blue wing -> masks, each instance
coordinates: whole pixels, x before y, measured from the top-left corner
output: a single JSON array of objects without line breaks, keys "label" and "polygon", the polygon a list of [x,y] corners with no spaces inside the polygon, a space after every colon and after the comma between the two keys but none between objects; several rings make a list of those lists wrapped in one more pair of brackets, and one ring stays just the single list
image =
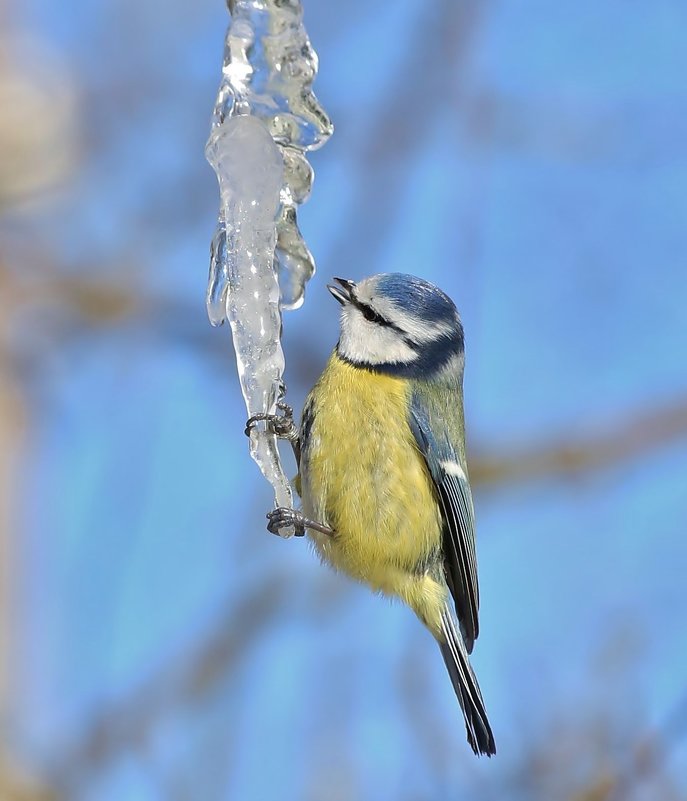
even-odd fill
[{"label": "blue wing", "polygon": [[471,652],[479,632],[478,619],[479,596],[475,550],[475,529],[474,512],[471,493],[461,456],[445,435],[442,439],[435,435],[430,421],[432,417],[427,398],[414,394],[411,402],[410,425],[419,449],[426,461],[437,492],[444,523],[443,546],[444,570],[447,583],[455,604],[456,612],[467,651]]}]

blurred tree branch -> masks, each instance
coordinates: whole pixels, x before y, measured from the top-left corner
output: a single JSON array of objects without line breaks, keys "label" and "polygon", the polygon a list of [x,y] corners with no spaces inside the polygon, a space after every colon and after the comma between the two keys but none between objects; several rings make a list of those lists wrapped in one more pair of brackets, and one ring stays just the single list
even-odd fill
[{"label": "blurred tree branch", "polygon": [[598,421],[571,441],[559,440],[526,446],[508,453],[502,452],[493,455],[482,453],[475,454],[470,461],[471,480],[478,484],[490,486],[568,476],[574,477],[583,473],[607,468],[636,459],[658,448],[667,446],[687,436],[687,396],[662,406],[623,414],[602,424]]},{"label": "blurred tree branch", "polygon": [[[14,688],[12,679],[18,666],[12,663],[14,620],[15,579],[18,561],[16,543],[13,537],[13,528],[17,513],[17,479],[27,423],[24,396],[15,377],[7,344],[8,336],[8,323],[11,318],[11,309],[8,304],[8,296],[4,293],[0,282],[0,393],[0,702],[3,710],[7,710]],[[54,797],[43,785],[35,780],[19,767],[8,751],[7,743],[0,740],[0,800],[5,801],[51,801]]]},{"label": "blurred tree branch", "polygon": [[[360,258],[359,242],[366,242],[365,258],[372,264],[379,263],[381,247],[388,240],[390,230],[399,217],[404,198],[405,172],[398,169],[399,162],[409,162],[431,129],[432,118],[448,107],[457,110],[462,107],[458,102],[469,57],[484,17],[488,14],[490,3],[476,0],[440,0],[423,21],[423,36],[434,45],[430,48],[407,47],[402,70],[396,71],[395,82],[387,91],[385,104],[366,119],[367,127],[359,145],[358,157],[363,168],[352,171],[351,178],[357,183],[352,196],[366,198],[366,202],[351,204],[339,232],[330,246],[330,256],[322,254],[327,263],[355,264]],[[408,98],[422,98],[423,108],[432,110],[432,114],[416,113],[408,102]]]},{"label": "blurred tree branch", "polygon": [[57,801],[57,796],[54,791],[32,777],[30,777],[7,757],[2,757],[0,761],[0,800],[5,801]]},{"label": "blurred tree branch", "polygon": [[[613,705],[601,710],[595,702],[590,710],[579,709],[580,699],[576,699],[577,708],[575,712],[559,708],[558,713],[564,716],[551,719],[545,732],[523,731],[528,744],[512,770],[506,769],[502,790],[496,797],[527,801],[631,801],[636,798],[655,798],[661,801],[683,801],[684,797],[665,768],[672,750],[683,740],[687,730],[687,697],[682,697],[675,705],[674,710],[660,729],[647,735],[622,722],[622,713]],[[606,677],[596,676],[596,680],[604,684]],[[483,777],[477,776],[477,782],[483,781]]]},{"label": "blurred tree branch", "polygon": [[625,769],[618,772],[614,779],[608,781],[606,794],[581,798],[578,801],[628,801],[637,787],[660,774],[662,768],[668,761],[673,751],[684,739],[687,734],[687,692],[677,700],[662,726],[656,731],[644,737],[635,748],[631,762]]},{"label": "blurred tree branch", "polygon": [[155,724],[164,713],[171,711],[178,703],[190,703],[215,686],[218,681],[227,679],[237,667],[242,656],[248,652],[254,639],[259,638],[267,629],[266,623],[284,603],[289,582],[283,577],[273,576],[269,582],[256,587],[253,593],[238,599],[231,597],[219,614],[217,623],[192,652],[166,662],[163,670],[154,674],[126,698],[102,707],[78,741],[61,756],[55,772],[58,787],[68,787],[77,782],[81,773],[86,770],[91,770],[118,753],[136,745],[144,745]]},{"label": "blurred tree branch", "polygon": [[[75,742],[63,748],[48,771],[54,786],[59,789],[60,797],[70,798],[70,791],[80,783],[84,775],[133,747],[143,754],[156,726],[165,714],[202,700],[222,683],[228,682],[239,668],[244,657],[270,629],[270,622],[285,610],[293,597],[294,575],[272,573],[250,592],[230,597],[219,611],[215,622],[191,649],[165,660],[163,665],[126,697],[102,706]],[[309,598],[319,594],[320,601],[333,602],[338,595],[327,574],[314,582]]]}]

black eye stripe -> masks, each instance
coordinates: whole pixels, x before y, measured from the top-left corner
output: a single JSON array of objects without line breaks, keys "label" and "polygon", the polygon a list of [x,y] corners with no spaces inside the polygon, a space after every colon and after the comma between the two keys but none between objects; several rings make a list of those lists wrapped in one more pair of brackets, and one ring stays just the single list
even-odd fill
[{"label": "black eye stripe", "polygon": [[389,325],[388,321],[379,314],[373,310],[370,306],[360,303],[359,308],[366,320],[378,323],[384,325]]},{"label": "black eye stripe", "polygon": [[387,319],[374,310],[371,306],[360,301],[352,298],[353,305],[362,313],[366,320],[370,321],[391,329],[406,337],[407,333],[403,329]]}]

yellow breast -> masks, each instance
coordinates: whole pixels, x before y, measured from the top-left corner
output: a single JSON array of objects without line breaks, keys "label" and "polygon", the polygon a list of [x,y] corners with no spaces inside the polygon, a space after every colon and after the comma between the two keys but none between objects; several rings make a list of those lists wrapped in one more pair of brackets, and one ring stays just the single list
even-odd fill
[{"label": "yellow breast", "polygon": [[301,469],[304,510],[309,515],[335,528],[336,536],[317,535],[313,537],[321,556],[335,567],[381,591],[405,596],[399,585],[411,577],[416,581],[419,572],[441,545],[441,515],[426,464],[416,445],[408,423],[408,382],[399,379],[359,369],[341,360],[334,353],[311,395],[314,406],[314,417]]}]

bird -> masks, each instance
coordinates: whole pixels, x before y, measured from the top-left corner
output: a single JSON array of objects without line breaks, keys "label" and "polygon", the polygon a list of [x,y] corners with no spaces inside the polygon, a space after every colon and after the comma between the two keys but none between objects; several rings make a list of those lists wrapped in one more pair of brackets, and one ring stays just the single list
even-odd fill
[{"label": "bird", "polygon": [[356,282],[338,277],[327,287],[341,307],[340,337],[321,375],[306,399],[299,428],[289,418],[290,408],[282,404],[288,415],[274,418],[271,431],[292,441],[299,468],[296,486],[302,501],[302,510],[278,508],[269,513],[268,530],[278,534],[285,526],[295,526],[297,535],[307,533],[322,561],[377,592],[408,604],[437,641],[464,717],[468,743],[476,754],[493,755],[497,750],[480,688],[468,657],[478,636],[479,593],[475,544],[475,518],[466,462],[463,387],[465,351],[463,326],[455,304],[440,288],[422,278],[400,273],[383,273]]}]

